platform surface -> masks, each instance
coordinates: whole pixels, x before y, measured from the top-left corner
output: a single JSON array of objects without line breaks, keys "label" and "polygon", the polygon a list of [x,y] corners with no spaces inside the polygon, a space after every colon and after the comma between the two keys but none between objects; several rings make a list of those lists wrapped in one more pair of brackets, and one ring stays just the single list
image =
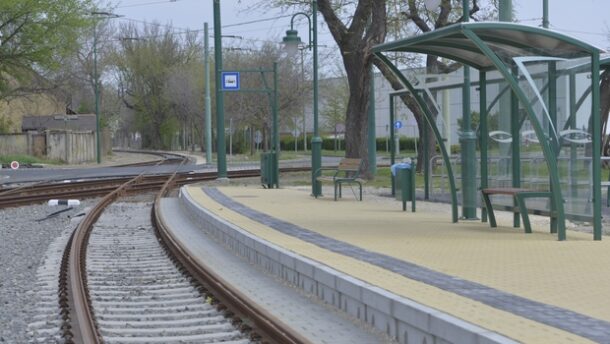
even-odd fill
[{"label": "platform surface", "polygon": [[610,240],[592,241],[591,234],[568,231],[568,241],[558,242],[555,234],[548,234],[548,225],[533,225],[534,233],[524,235],[523,230],[509,227],[510,222],[499,220],[499,227],[492,229],[485,223],[471,221],[452,223],[448,205],[427,205],[418,202],[418,213],[403,212],[400,202],[385,198],[366,196],[362,203],[347,195],[336,203],[332,197],[314,198],[309,196],[309,189],[265,189],[249,186],[208,188],[190,186],[185,189],[202,206],[253,234],[305,257],[315,260],[374,285],[474,324],[522,342],[533,343],[565,343],[610,342]]}]

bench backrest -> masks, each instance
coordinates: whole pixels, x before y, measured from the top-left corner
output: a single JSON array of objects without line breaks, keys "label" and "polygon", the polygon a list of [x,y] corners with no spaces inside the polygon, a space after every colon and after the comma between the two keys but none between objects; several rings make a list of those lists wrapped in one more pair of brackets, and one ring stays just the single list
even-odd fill
[{"label": "bench backrest", "polygon": [[360,168],[362,163],[362,159],[356,158],[343,158],[339,163],[337,170],[337,172],[344,172],[347,176],[356,178],[359,174]]}]

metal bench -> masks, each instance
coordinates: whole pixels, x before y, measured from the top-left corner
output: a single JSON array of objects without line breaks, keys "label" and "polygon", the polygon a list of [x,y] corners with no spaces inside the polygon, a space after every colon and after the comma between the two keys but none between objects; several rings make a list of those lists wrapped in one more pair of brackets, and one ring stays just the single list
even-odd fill
[{"label": "metal bench", "polygon": [[525,199],[530,198],[544,198],[548,197],[550,199],[552,195],[551,192],[537,191],[521,188],[486,188],[481,190],[483,198],[489,217],[490,227],[497,227],[494,211],[490,199],[490,195],[508,195],[512,196],[517,206],[510,209],[515,213],[519,213],[522,217],[525,233],[532,233],[531,224],[529,218],[529,213],[540,215],[545,215],[551,218],[550,232],[554,234],[557,230],[557,225],[556,220],[557,216],[554,211],[549,211],[531,210],[526,207]]},{"label": "metal bench", "polygon": [[[334,186],[334,199],[335,201],[342,196],[342,185],[346,184],[350,185],[357,184],[359,188],[359,200],[362,201],[362,185],[365,181],[359,177],[361,165],[362,165],[362,159],[354,158],[342,158],[337,168],[321,168],[315,171],[315,176],[317,174],[316,181],[321,182],[331,182]],[[324,171],[333,171],[334,173],[326,175],[321,174]]]}]

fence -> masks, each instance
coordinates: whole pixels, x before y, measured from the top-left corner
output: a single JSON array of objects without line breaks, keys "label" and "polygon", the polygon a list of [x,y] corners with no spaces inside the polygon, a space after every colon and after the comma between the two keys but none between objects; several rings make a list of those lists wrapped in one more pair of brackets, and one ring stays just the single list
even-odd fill
[{"label": "fence", "polygon": [[91,131],[77,131],[49,130],[42,133],[32,133],[8,134],[0,135],[0,155],[30,155],[51,160],[58,160],[63,162],[72,164],[93,161],[96,159],[96,151],[95,132]]}]

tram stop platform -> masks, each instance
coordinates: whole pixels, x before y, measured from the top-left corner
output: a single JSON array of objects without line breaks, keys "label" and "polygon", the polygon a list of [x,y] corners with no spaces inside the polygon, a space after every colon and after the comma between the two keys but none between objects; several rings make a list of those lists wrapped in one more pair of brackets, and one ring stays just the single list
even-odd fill
[{"label": "tram stop platform", "polygon": [[548,233],[548,224],[533,223],[533,234],[525,234],[522,229],[512,228],[512,214],[498,215],[498,228],[479,221],[462,221],[452,224],[449,205],[420,202],[416,213],[402,211],[401,203],[390,198],[366,194],[362,202],[348,196],[336,201],[331,197],[312,198],[308,188],[263,189],[256,186],[223,186],[211,187],[194,185],[181,188],[180,203],[203,228],[238,255],[288,283],[372,325],[400,343],[610,343],[610,240],[592,241],[590,233],[568,231],[567,241],[557,241],[556,235]]}]

